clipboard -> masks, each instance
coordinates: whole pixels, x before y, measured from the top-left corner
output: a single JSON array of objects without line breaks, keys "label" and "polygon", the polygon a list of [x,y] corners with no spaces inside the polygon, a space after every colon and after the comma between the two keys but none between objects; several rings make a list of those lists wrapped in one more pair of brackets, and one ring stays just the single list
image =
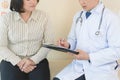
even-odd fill
[{"label": "clipboard", "polygon": [[44,44],[41,46],[47,48],[52,49],[58,51],[65,52],[69,52],[74,54],[78,54],[80,53],[73,50],[67,49],[63,47],[52,44]]}]

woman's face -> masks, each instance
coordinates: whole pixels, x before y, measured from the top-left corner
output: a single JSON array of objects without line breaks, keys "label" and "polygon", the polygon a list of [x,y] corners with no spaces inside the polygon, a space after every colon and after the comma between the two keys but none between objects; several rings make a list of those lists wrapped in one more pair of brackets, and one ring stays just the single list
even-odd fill
[{"label": "woman's face", "polygon": [[35,8],[38,2],[36,1],[38,0],[23,0],[23,8],[25,12],[30,12],[34,10],[35,10]]},{"label": "woman's face", "polygon": [[80,4],[84,10],[88,11],[92,9],[98,4],[99,0],[79,0]]}]

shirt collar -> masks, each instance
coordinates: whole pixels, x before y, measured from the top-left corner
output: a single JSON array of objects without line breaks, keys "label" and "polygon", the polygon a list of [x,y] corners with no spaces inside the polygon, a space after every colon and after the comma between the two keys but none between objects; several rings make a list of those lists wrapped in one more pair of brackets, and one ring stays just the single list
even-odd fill
[{"label": "shirt collar", "polygon": [[[37,14],[36,10],[34,10],[31,15],[29,19],[30,20],[38,21],[37,20]],[[22,20],[22,19],[19,13],[18,12],[14,12],[15,15],[14,16],[15,20]]]},{"label": "shirt collar", "polygon": [[13,10],[15,20],[20,20],[21,18],[18,12],[14,11]]},{"label": "shirt collar", "polygon": [[37,21],[38,19],[37,15],[38,15],[36,10],[34,10],[31,15],[30,20],[32,20]]}]

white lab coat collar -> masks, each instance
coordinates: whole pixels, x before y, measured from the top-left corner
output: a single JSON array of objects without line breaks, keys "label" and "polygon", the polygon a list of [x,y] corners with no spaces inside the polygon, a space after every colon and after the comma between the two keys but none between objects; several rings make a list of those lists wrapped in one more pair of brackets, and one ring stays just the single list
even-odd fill
[{"label": "white lab coat collar", "polygon": [[104,7],[104,4],[102,2],[98,2],[100,3],[94,8],[89,12],[100,14],[101,14]]}]

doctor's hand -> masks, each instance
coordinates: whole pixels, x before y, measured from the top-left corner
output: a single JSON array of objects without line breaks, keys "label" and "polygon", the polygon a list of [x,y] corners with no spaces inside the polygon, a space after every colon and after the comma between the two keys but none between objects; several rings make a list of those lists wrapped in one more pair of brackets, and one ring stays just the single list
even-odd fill
[{"label": "doctor's hand", "polygon": [[75,50],[80,53],[78,55],[74,54],[73,55],[76,59],[81,60],[89,60],[89,56],[88,53],[85,52],[85,51],[79,49]]},{"label": "doctor's hand", "polygon": [[70,46],[70,45],[67,41],[67,40],[61,38],[61,40],[60,38],[57,42],[57,45],[60,46],[64,47],[68,49]]}]

